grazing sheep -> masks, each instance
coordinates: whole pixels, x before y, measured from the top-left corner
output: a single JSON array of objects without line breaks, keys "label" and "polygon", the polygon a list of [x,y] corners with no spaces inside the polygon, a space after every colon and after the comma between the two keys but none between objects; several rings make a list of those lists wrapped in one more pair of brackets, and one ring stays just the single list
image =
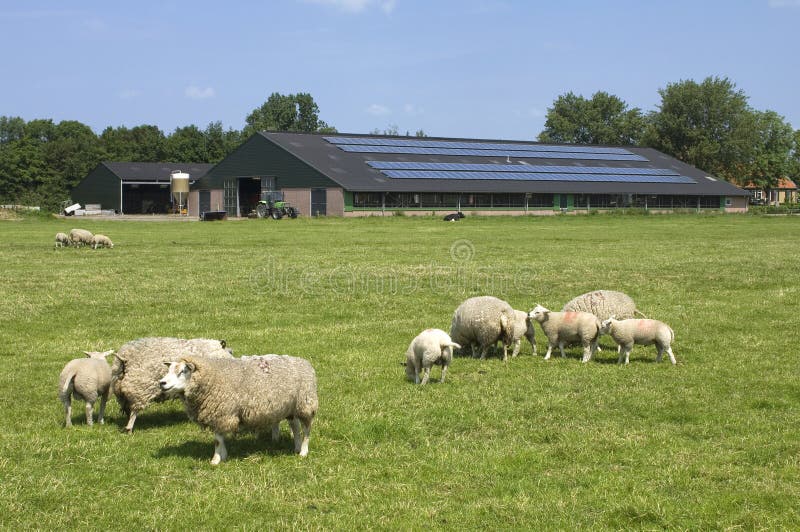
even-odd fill
[{"label": "grazing sheep", "polygon": [[110,350],[103,352],[84,352],[88,358],[74,359],[67,363],[60,374],[59,381],[58,396],[65,408],[65,427],[72,427],[71,414],[72,414],[71,403],[72,397],[85,401],[86,421],[89,426],[93,425],[93,406],[99,396],[101,400],[98,417],[98,422],[103,425],[105,408],[110,393],[111,375],[111,369],[105,358],[114,352]]},{"label": "grazing sheep", "polygon": [[93,249],[97,249],[97,247],[104,247],[113,248],[114,245],[110,238],[101,234],[97,234],[92,237],[91,241],[91,245]]},{"label": "grazing sheep", "polygon": [[439,329],[426,329],[413,339],[406,352],[406,374],[409,379],[413,379],[416,384],[420,384],[420,380],[419,373],[422,368],[424,375],[421,382],[424,386],[429,380],[431,367],[435,364],[442,366],[440,383],[444,382],[448,367],[452,360],[453,348],[461,348],[459,344],[453,342],[447,333]]},{"label": "grazing sheep", "polygon": [[311,425],[318,408],[316,375],[310,363],[305,359],[287,356],[269,356],[248,360],[226,359],[202,357],[183,357],[169,364],[169,369],[159,383],[164,392],[169,394],[182,393],[189,417],[203,427],[207,427],[214,431],[215,451],[210,464],[216,465],[228,458],[223,436],[235,433],[241,428],[256,431],[273,427],[283,419],[289,419],[294,437],[295,451],[302,456],[307,456]]},{"label": "grazing sheep", "polygon": [[463,213],[459,211],[459,212],[449,214],[443,217],[444,222],[445,221],[454,222],[459,220],[465,217]]},{"label": "grazing sheep", "polygon": [[562,312],[588,312],[595,315],[602,321],[612,316],[616,316],[620,319],[633,318],[637,313],[643,316],[636,308],[635,303],[631,297],[622,292],[607,290],[598,290],[591,292],[585,293],[574,298],[563,306]]},{"label": "grazing sheep", "polygon": [[514,347],[512,354],[512,358],[518,356],[521,346],[521,340],[523,337],[527,338],[532,347],[533,354],[537,355],[537,348],[535,340],[535,329],[529,315],[525,311],[514,310],[515,318],[513,328],[512,342]]},{"label": "grazing sheep", "polygon": [[225,349],[225,340],[199,339],[183,339],[164,337],[151,337],[134,340],[123,345],[116,354],[112,369],[112,390],[116,397],[124,414],[130,416],[124,431],[131,432],[139,412],[152,403],[174,398],[175,396],[163,393],[158,381],[163,375],[163,364],[174,360],[182,356],[200,356],[232,358],[230,351]]},{"label": "grazing sheep", "polygon": [[558,345],[562,357],[565,358],[564,346],[571,343],[580,343],[583,347],[583,355],[582,362],[587,363],[597,348],[600,326],[600,320],[591,313],[583,312],[553,312],[538,304],[529,314],[530,318],[538,322],[548,340],[548,349],[544,359],[549,360],[553,346]]},{"label": "grazing sheep", "polygon": [[62,232],[58,232],[55,236],[55,246],[56,248],[69,246],[71,243],[70,237],[66,234]]},{"label": "grazing sheep", "polygon": [[87,230],[79,229],[72,229],[69,234],[69,237],[73,245],[77,246],[86,245],[91,245],[93,234]]},{"label": "grazing sheep", "polygon": [[503,341],[503,361],[507,361],[507,347],[512,344],[513,330],[513,324],[515,319],[514,310],[507,302],[491,296],[481,296],[468,299],[458,306],[453,315],[450,331],[450,336],[454,342],[459,344],[464,348],[471,344],[473,357],[475,354],[475,345],[480,346],[480,359],[485,359],[486,353],[489,347],[494,345],[499,341]]},{"label": "grazing sheep", "polygon": [[668,353],[671,363],[676,365],[676,360],[671,348],[671,344],[674,340],[674,332],[668,325],[660,321],[651,319],[635,319],[617,320],[612,316],[601,323],[601,334],[609,334],[621,348],[618,363],[622,363],[624,356],[625,364],[629,364],[629,356],[634,344],[643,345],[656,345],[657,351],[656,361],[660,363],[664,350]]}]

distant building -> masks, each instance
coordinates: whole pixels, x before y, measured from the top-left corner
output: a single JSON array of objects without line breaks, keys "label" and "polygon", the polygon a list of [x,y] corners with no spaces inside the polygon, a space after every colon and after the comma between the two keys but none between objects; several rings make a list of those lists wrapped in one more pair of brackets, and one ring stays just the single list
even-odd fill
[{"label": "distant building", "polygon": [[798,203],[798,187],[793,181],[787,178],[780,178],[775,186],[770,188],[762,188],[749,181],[743,188],[751,193],[751,203],[758,205],[780,205],[786,203]]}]

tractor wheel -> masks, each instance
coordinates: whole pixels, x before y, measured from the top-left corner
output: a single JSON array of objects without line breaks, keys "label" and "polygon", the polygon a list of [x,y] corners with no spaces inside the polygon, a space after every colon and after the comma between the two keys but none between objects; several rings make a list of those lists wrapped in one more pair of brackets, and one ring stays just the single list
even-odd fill
[{"label": "tractor wheel", "polygon": [[256,213],[258,217],[259,218],[263,218],[267,216],[268,209],[266,205],[262,204],[258,204],[256,208]]},{"label": "tractor wheel", "polygon": [[282,217],[283,216],[281,212],[277,210],[273,210],[271,214],[271,217],[275,220],[280,220]]},{"label": "tractor wheel", "polygon": [[294,208],[290,207],[288,209],[288,216],[292,219],[298,218],[297,217],[298,215],[296,210]]}]

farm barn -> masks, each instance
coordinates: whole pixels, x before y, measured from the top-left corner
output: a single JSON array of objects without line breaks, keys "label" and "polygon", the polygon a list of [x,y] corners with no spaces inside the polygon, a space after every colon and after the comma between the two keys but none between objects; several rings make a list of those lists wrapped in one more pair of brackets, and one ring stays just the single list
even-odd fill
[{"label": "farm barn", "polygon": [[[751,193],[650,148],[579,145],[557,145],[517,141],[403,137],[339,134],[331,135],[263,131],[252,136],[225,159],[209,169],[209,165],[152,163],[102,163],[74,190],[73,200],[84,203],[103,203],[102,208],[113,208],[128,214],[143,212],[148,202],[168,201],[170,171],[179,169],[192,174],[188,205],[188,215],[195,216],[207,211],[226,211],[229,217],[250,215],[262,197],[277,191],[303,215],[357,216],[388,214],[399,211],[410,214],[449,213],[455,211],[485,214],[550,214],[628,208],[668,211],[682,209],[745,212]],[[144,178],[150,164],[152,177]]]}]

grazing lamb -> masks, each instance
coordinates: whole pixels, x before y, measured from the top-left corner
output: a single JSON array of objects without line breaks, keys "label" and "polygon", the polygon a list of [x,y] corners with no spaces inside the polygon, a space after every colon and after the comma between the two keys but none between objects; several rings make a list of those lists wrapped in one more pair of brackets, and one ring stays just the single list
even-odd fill
[{"label": "grazing lamb", "polygon": [[413,379],[416,384],[420,384],[420,369],[424,373],[421,384],[426,385],[429,379],[431,367],[436,364],[442,366],[440,383],[444,382],[448,367],[452,360],[453,348],[461,348],[459,344],[453,342],[447,333],[439,329],[426,329],[413,339],[406,352],[406,374],[409,379]]},{"label": "grazing lamb", "polygon": [[104,412],[110,392],[111,376],[111,369],[105,358],[114,352],[111,350],[103,352],[84,352],[88,358],[74,359],[67,363],[60,374],[59,381],[58,396],[65,408],[65,427],[72,427],[71,414],[71,401],[73,397],[85,401],[86,421],[89,426],[93,425],[93,406],[99,396],[101,400],[98,417],[98,422],[104,425]]},{"label": "grazing lamb", "polygon": [[503,341],[503,361],[507,361],[507,347],[513,343],[513,326],[515,319],[514,310],[507,302],[491,296],[480,296],[468,299],[458,306],[453,315],[450,331],[450,338],[465,349],[468,345],[472,345],[472,354],[476,357],[475,348],[476,344],[480,349],[480,358],[484,360],[488,349],[499,341]]},{"label": "grazing lamb", "polygon": [[130,416],[124,431],[131,433],[138,414],[151,403],[174,398],[177,396],[163,393],[158,381],[163,375],[163,363],[175,360],[182,356],[199,356],[232,358],[230,351],[225,349],[225,341],[208,339],[183,339],[164,337],[151,337],[134,340],[123,345],[116,354],[112,369],[112,390],[116,397],[124,414]]},{"label": "grazing lamb", "polygon": [[295,451],[302,456],[307,456],[311,425],[318,408],[317,386],[315,372],[308,360],[284,355],[251,360],[226,359],[202,357],[183,357],[178,361],[169,364],[169,369],[159,383],[164,392],[169,394],[182,393],[189,417],[203,427],[207,427],[214,431],[215,449],[211,464],[216,465],[228,458],[223,436],[235,433],[240,429],[258,430],[272,428],[283,419],[289,419],[294,437]]},{"label": "grazing lamb", "polygon": [[55,236],[55,246],[56,248],[69,246],[71,243],[70,237],[66,234],[62,232],[58,232]]},{"label": "grazing lamb", "polygon": [[459,211],[459,212],[449,214],[443,217],[444,222],[445,221],[454,222],[466,217],[463,213]]},{"label": "grazing lamb", "polygon": [[563,306],[562,312],[588,312],[595,315],[602,321],[612,316],[616,316],[621,319],[633,318],[637,313],[643,316],[636,308],[635,303],[631,297],[622,292],[607,290],[598,290],[591,292],[585,293],[574,298]]},{"label": "grazing lamb", "polygon": [[537,348],[535,340],[535,329],[529,315],[525,311],[514,310],[515,316],[512,339],[513,347],[512,358],[518,356],[521,346],[521,341],[523,337],[527,338],[532,347],[533,354],[537,355]]},{"label": "grazing lamb", "polygon": [[564,346],[573,343],[580,343],[583,347],[583,355],[582,362],[587,363],[597,348],[600,326],[600,320],[592,314],[585,312],[553,312],[538,304],[529,314],[530,318],[538,322],[548,340],[548,349],[544,359],[548,360],[555,345],[559,347],[561,356],[565,358]]},{"label": "grazing lamb", "polygon": [[91,245],[93,234],[87,230],[79,229],[72,229],[69,234],[69,237],[73,245],[77,246],[86,245]]},{"label": "grazing lamb", "polygon": [[629,356],[634,344],[643,345],[656,345],[657,351],[656,361],[660,363],[664,350],[668,354],[672,365],[676,364],[676,360],[671,348],[671,344],[674,340],[674,332],[668,325],[660,321],[651,319],[635,319],[617,320],[613,316],[601,322],[601,334],[609,334],[621,348],[618,363],[622,363],[624,356],[625,364],[629,364]]},{"label": "grazing lamb", "polygon": [[113,248],[114,245],[110,238],[101,234],[97,234],[92,237],[91,241],[91,245],[93,249],[97,249],[97,247],[104,247]]}]

